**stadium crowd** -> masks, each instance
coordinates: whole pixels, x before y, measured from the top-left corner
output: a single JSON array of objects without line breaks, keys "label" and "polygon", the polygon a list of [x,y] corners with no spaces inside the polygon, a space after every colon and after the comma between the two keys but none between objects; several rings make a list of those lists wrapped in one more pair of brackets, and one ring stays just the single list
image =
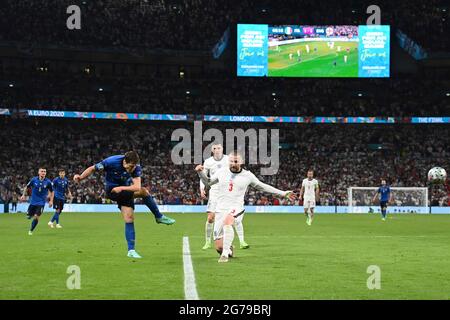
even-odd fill
[{"label": "stadium crowd", "polygon": [[[366,24],[367,17],[366,8],[373,3],[369,1],[344,0],[337,2],[309,0],[299,1],[295,0],[273,1],[241,0],[238,5],[232,2],[204,0],[175,1],[171,0],[128,0],[124,1],[110,0],[97,1],[89,0],[44,0],[37,2],[28,2],[12,0],[3,0],[0,9],[0,41],[18,41],[31,44],[52,44],[72,46],[96,46],[139,49],[171,49],[210,50],[228,26],[238,23],[300,24],[319,25],[327,24],[356,25]],[[449,9],[444,0],[412,0],[405,2],[394,2],[386,0],[378,0],[377,4],[381,9],[381,23],[400,28],[421,45],[436,50],[447,48],[449,40],[446,34],[449,21]],[[66,28],[66,8],[73,4],[79,5],[82,13],[81,30],[71,31]]]},{"label": "stadium crowd", "polygon": [[[280,167],[278,173],[272,176],[260,176],[258,165],[247,165],[263,181],[285,190],[299,190],[307,169],[313,168],[321,186],[320,201],[321,205],[347,205],[347,188],[351,186],[377,186],[381,177],[386,178],[391,186],[425,187],[427,170],[434,166],[450,167],[450,148],[448,128],[440,125],[398,125],[394,127],[387,125],[311,125],[296,126],[285,124],[259,124],[251,128],[280,129]],[[193,132],[193,123],[156,122],[152,123],[85,120],[66,120],[57,123],[45,120],[9,120],[5,118],[0,121],[0,139],[4,142],[1,156],[0,192],[2,199],[10,201],[14,194],[20,194],[29,179],[35,176],[40,165],[46,166],[49,177],[54,178],[59,168],[65,168],[70,178],[76,173],[112,154],[119,154],[131,149],[139,151],[143,168],[143,182],[160,204],[202,204],[199,192],[199,180],[193,169],[195,164],[174,165],[171,159],[171,148],[177,142],[171,142],[171,133],[177,128],[185,128]],[[107,203],[103,190],[103,178],[98,174],[83,183],[70,185],[74,203]],[[246,204],[298,204],[300,202],[290,203],[250,190],[246,197]],[[433,192],[433,205],[450,206],[449,190],[442,186]],[[222,130],[229,128],[250,128],[247,124],[204,124],[204,130],[213,127]]]}]

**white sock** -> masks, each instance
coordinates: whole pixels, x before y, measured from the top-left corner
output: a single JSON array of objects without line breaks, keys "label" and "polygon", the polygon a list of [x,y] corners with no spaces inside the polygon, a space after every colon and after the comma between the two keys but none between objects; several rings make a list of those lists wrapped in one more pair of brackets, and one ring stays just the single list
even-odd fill
[{"label": "white sock", "polygon": [[213,232],[214,227],[214,223],[210,223],[207,221],[206,220],[205,229],[205,237],[207,242],[211,241],[211,237]]},{"label": "white sock", "polygon": [[244,229],[243,224],[240,220],[240,222],[235,221],[234,226],[239,239],[240,243],[244,242]]},{"label": "white sock", "polygon": [[223,236],[223,249],[222,256],[229,256],[229,255],[231,251],[231,246],[234,239],[234,231],[232,226],[230,225],[225,225],[223,228],[224,233]]}]

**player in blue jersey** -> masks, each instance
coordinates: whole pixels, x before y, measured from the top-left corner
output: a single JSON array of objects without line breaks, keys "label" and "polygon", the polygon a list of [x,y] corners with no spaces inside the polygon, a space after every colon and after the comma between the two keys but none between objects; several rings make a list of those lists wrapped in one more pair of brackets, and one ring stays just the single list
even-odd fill
[{"label": "player in blue jersey", "polygon": [[378,189],[376,194],[375,194],[373,198],[373,202],[375,202],[378,194],[380,195],[380,204],[382,215],[382,220],[384,221],[386,220],[387,210],[387,206],[391,201],[392,203],[392,195],[390,187],[386,184],[386,180],[382,178],[381,182],[381,186]]},{"label": "player in blue jersey", "polygon": [[161,214],[156,203],[147,189],[141,186],[141,180],[142,170],[139,164],[139,155],[134,151],[130,151],[122,155],[117,155],[109,157],[96,164],[89,167],[80,175],[74,175],[74,181],[79,182],[85,179],[95,172],[105,172],[105,186],[106,196],[111,200],[116,201],[125,221],[125,235],[128,246],[128,257],[137,258],[142,258],[135,250],[134,208],[134,198],[142,198],[144,202],[155,216],[156,222],[168,225],[175,223],[175,220]]},{"label": "player in blue jersey", "polygon": [[29,232],[31,236],[39,221],[39,219],[43,211],[47,198],[49,198],[49,207],[52,207],[53,203],[53,192],[52,183],[50,179],[46,178],[46,169],[42,167],[38,169],[38,176],[32,178],[28,183],[24,189],[22,196],[20,200],[25,201],[26,194],[28,188],[31,188],[32,193],[30,199],[30,204],[28,208],[27,217],[29,219],[33,218]]},{"label": "player in blue jersey", "polygon": [[56,221],[56,228],[62,228],[59,222],[60,215],[63,209],[66,198],[66,193],[70,199],[72,195],[69,189],[69,181],[65,176],[66,174],[64,169],[59,169],[59,177],[55,178],[52,183],[53,183],[54,197],[53,201],[53,205],[55,212],[48,224],[52,228],[54,228],[54,224]]}]

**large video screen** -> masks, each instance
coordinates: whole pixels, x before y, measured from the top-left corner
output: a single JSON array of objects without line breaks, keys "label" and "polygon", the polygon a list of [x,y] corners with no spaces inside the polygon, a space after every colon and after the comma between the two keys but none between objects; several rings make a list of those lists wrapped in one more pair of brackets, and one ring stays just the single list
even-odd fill
[{"label": "large video screen", "polygon": [[379,77],[389,77],[390,71],[390,25],[362,25],[358,26],[346,25],[338,26],[334,25],[314,26],[285,25],[275,26],[256,24],[238,24],[237,33],[237,76],[274,77],[360,77],[364,78]]}]

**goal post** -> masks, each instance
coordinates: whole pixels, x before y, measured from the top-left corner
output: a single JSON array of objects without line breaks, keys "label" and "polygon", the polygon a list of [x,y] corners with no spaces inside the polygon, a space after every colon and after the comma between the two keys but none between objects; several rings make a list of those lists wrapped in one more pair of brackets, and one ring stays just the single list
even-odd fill
[{"label": "goal post", "polygon": [[[428,187],[391,187],[392,201],[388,206],[387,213],[429,213]],[[377,194],[377,200],[374,202],[372,201],[374,196],[378,191],[378,187],[348,187],[348,206],[347,213],[380,213],[381,211],[379,204],[379,197]]]}]

